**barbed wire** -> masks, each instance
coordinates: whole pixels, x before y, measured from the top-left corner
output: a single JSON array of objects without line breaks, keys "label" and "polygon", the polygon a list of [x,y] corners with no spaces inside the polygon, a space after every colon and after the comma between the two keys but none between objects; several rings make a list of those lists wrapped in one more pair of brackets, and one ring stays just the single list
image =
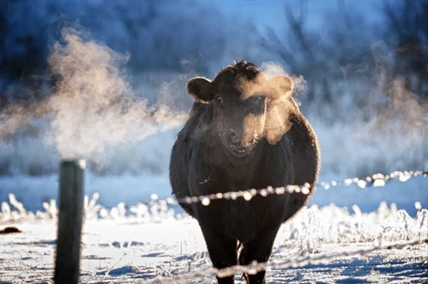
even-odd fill
[{"label": "barbed wire", "polygon": [[218,277],[222,278],[234,275],[237,273],[246,273],[250,275],[254,275],[261,271],[264,271],[268,269],[283,269],[291,267],[302,267],[311,264],[322,264],[326,265],[339,258],[348,257],[362,257],[378,250],[390,249],[402,249],[405,247],[411,247],[423,244],[428,244],[428,239],[422,239],[420,240],[416,240],[405,242],[399,242],[386,245],[378,245],[370,248],[351,251],[346,251],[332,254],[324,253],[313,256],[309,254],[299,258],[291,260],[266,263],[259,263],[255,261],[248,265],[244,266],[236,266],[219,269],[214,268],[214,272]]},{"label": "barbed wire", "polygon": [[307,254],[296,259],[284,261],[272,261],[268,263],[266,262],[259,263],[255,261],[248,265],[240,265],[219,269],[213,268],[211,272],[203,271],[205,272],[197,272],[169,277],[166,279],[156,279],[148,281],[151,283],[161,284],[175,282],[179,282],[187,280],[194,280],[200,278],[211,277],[215,276],[222,278],[233,276],[237,274],[244,273],[251,275],[254,275],[261,271],[282,269],[293,267],[294,268],[303,267],[310,264],[320,264],[327,265],[340,258],[351,257],[362,257],[379,250],[402,249],[406,247],[413,247],[424,244],[428,244],[428,239],[420,239],[416,240],[403,242],[397,242],[384,245],[380,244],[369,248],[350,251],[346,251],[338,253],[323,253],[315,255]]},{"label": "barbed wire", "polygon": [[[428,244],[428,239],[423,239],[407,242],[403,242],[395,243],[384,246],[378,245],[371,248],[333,254],[320,254],[313,256],[308,254],[299,258],[293,260],[265,263],[252,262],[251,264],[244,266],[239,265],[220,269],[213,269],[216,276],[222,278],[234,275],[238,273],[256,274],[261,271],[269,269],[284,269],[290,267],[301,267],[310,264],[328,264],[339,258],[354,256],[364,256],[377,250],[388,249],[397,249],[415,246],[422,244]],[[288,193],[292,194],[297,193],[307,195],[311,193],[311,187],[309,183],[302,185],[289,185],[282,187],[275,187],[270,186],[262,189],[250,189],[246,190],[195,196],[191,196],[183,198],[169,199],[169,203],[178,203],[191,204],[200,203],[205,206],[209,206],[212,200],[235,200],[239,198],[249,201],[256,196],[260,196],[264,197],[275,194],[280,195]],[[339,181],[319,182],[315,185],[327,190],[333,187],[340,187],[356,185],[361,188],[376,187],[380,187],[385,186],[387,182],[394,180],[405,182],[412,178],[420,176],[427,177],[428,173],[424,171],[395,171],[386,175],[379,173],[361,178],[349,178]],[[168,283],[172,281],[179,281],[192,280],[196,278],[212,277],[212,273],[204,272],[197,272],[186,275],[176,276],[167,279]],[[155,280],[150,283],[167,283],[163,280]],[[215,180],[207,179],[201,183],[206,183]]]},{"label": "barbed wire", "polygon": [[424,177],[428,177],[428,172],[423,170],[424,171],[396,171],[389,173],[391,174],[384,175],[380,173],[375,174],[362,178],[348,178],[341,181],[320,182],[316,184],[325,189],[329,189],[331,187],[340,187],[347,186],[356,185],[361,188],[372,187],[370,186],[376,187],[380,187],[385,186],[386,183],[392,180],[398,180],[402,182],[405,182],[412,178],[420,176]]},{"label": "barbed wire", "polygon": [[[176,202],[184,204],[191,204],[200,203],[205,206],[209,206],[212,200],[235,200],[238,198],[244,198],[244,200],[249,201],[256,196],[260,196],[264,197],[275,194],[278,195],[298,193],[305,195],[311,194],[311,187],[309,183],[302,185],[289,185],[282,187],[275,187],[269,186],[262,189],[251,189],[239,191],[234,191],[222,193],[221,192],[207,195],[191,196],[176,199],[174,200],[169,198],[168,203],[175,204]],[[319,182],[315,185],[327,190],[333,187],[339,187],[356,185],[361,188],[374,187],[380,187],[385,186],[386,183],[392,180],[398,180],[402,182],[408,181],[409,179],[420,176],[423,177],[428,177],[428,172],[423,170],[424,171],[395,171],[386,175],[379,173],[362,178],[349,178],[339,181]],[[215,180],[207,179],[202,183],[206,183]]]},{"label": "barbed wire", "polygon": [[210,200],[218,200],[222,199],[229,200],[235,200],[241,197],[245,199],[243,200],[249,201],[255,196],[260,196],[264,197],[275,194],[280,195],[287,193],[300,193],[306,195],[310,194],[310,185],[311,184],[307,183],[303,186],[293,185],[288,185],[284,187],[276,187],[268,186],[267,188],[259,189],[252,189],[240,191],[236,191],[206,195],[195,196],[175,199],[179,203],[192,204],[201,202],[205,206],[210,205]]}]

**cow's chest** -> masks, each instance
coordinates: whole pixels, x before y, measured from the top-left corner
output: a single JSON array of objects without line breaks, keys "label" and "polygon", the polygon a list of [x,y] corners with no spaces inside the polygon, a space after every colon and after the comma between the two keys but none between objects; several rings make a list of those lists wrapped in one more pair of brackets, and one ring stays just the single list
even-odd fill
[{"label": "cow's chest", "polygon": [[245,190],[254,188],[258,189],[269,186],[281,186],[285,185],[290,176],[286,173],[290,170],[285,168],[286,162],[281,160],[281,155],[274,155],[271,157],[260,157],[256,160],[237,165],[226,162],[220,163],[211,163],[207,162],[203,163],[197,162],[197,167],[190,171],[194,177],[191,183],[193,188],[193,192],[201,194],[210,194],[220,192],[224,192]]}]

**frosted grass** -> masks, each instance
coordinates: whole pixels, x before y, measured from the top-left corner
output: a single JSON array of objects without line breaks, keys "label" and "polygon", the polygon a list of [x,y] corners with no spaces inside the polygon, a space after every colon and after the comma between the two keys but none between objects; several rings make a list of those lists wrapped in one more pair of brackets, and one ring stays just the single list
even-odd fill
[{"label": "frosted grass", "polygon": [[[321,208],[317,205],[302,208],[300,212],[288,222],[283,225],[277,236],[277,242],[282,239],[281,243],[286,244],[295,240],[305,244],[307,250],[314,251],[319,243],[347,243],[393,241],[406,241],[418,238],[427,238],[428,220],[428,210],[421,208],[420,202],[414,203],[417,213],[415,217],[411,217],[405,210],[398,210],[395,202],[389,205],[385,202],[381,202],[377,210],[369,213],[363,213],[358,205],[353,204],[351,212],[345,207],[339,207],[333,204]],[[86,221],[102,220],[133,221],[141,223],[162,223],[167,221],[176,222],[185,219],[192,219],[177,206],[172,198],[159,200],[157,194],[152,194],[150,202],[128,206],[122,201],[109,210],[97,203],[100,197],[98,193],[94,193],[91,197],[85,195],[84,202],[84,217]],[[21,202],[19,202],[13,194],[9,194],[9,202],[1,202],[0,224],[12,224],[24,222],[45,221],[57,221],[58,208],[55,200],[43,203],[43,211],[39,210],[35,212],[27,211]]]},{"label": "frosted grass", "polygon": [[[169,284],[177,276],[197,273],[191,279],[191,283],[211,283],[214,279],[202,234],[196,221],[183,212],[177,205],[172,205],[172,199],[160,199],[153,193],[150,201],[129,206],[122,202],[109,209],[99,204],[100,194],[85,197],[84,222],[82,244],[82,283],[110,282],[127,283],[144,282],[154,280]],[[305,207],[288,222],[282,225],[276,239],[272,255],[272,262],[296,259],[308,256],[328,255],[396,242],[428,238],[428,211],[416,203],[417,214],[414,218],[404,210],[399,210],[394,203],[381,202],[377,210],[365,214],[356,204],[349,209],[332,204],[322,207],[315,205]],[[8,202],[1,203],[0,226],[16,226],[24,233],[0,236],[1,251],[0,281],[23,282],[50,282],[53,271],[53,260],[56,241],[56,220],[58,209],[55,200],[43,203],[44,210],[33,212],[26,210],[21,202],[10,193]],[[328,264],[308,264],[298,270],[291,267],[284,269],[269,268],[268,275],[269,283],[284,283],[285,279],[290,282],[300,282],[304,280],[331,279],[330,273],[340,270],[343,279],[352,282],[358,281],[357,272],[373,265],[381,268],[384,264],[391,268],[379,277],[372,273],[362,277],[363,281],[374,283],[380,279],[404,279],[399,274],[409,270],[408,265],[416,265],[411,270],[410,277],[417,277],[425,267],[420,262],[426,255],[427,244],[409,250],[381,251],[371,254],[370,258],[361,258],[357,255],[335,260]],[[325,269],[325,273],[320,275],[320,270]],[[236,275],[237,283],[242,283]],[[350,273],[351,266],[355,271]]]}]

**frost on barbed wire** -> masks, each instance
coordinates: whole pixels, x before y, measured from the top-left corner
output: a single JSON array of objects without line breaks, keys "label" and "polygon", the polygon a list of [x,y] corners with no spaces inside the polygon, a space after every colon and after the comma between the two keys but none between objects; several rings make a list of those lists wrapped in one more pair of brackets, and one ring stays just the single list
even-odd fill
[{"label": "frost on barbed wire", "polygon": [[[288,185],[281,187],[275,187],[270,186],[260,189],[250,189],[238,191],[224,192],[225,193],[220,192],[212,194],[196,196],[189,196],[175,200],[179,203],[189,204],[200,203],[205,206],[209,206],[212,200],[235,200],[238,198],[243,198],[247,201],[250,201],[253,197],[258,196],[265,197],[269,195],[296,194],[301,194],[306,195],[311,194],[311,188],[310,184],[306,183],[303,185]],[[372,187],[382,187],[392,180],[398,180],[402,182],[408,181],[409,179],[420,176],[426,178],[428,174],[426,171],[395,171],[386,175],[378,173],[362,178],[349,178],[340,181],[318,182],[317,185],[326,190],[327,190],[333,187],[343,187],[356,185],[361,188]]]},{"label": "frost on barbed wire", "polygon": [[427,177],[427,171],[395,171],[385,175],[381,173],[377,173],[363,178],[348,178],[341,181],[319,182],[318,185],[324,189],[328,189],[332,187],[336,187],[356,185],[361,188],[364,188],[372,186],[375,187],[380,187],[385,186],[386,183],[393,180],[398,180],[402,182],[405,182],[412,178],[420,176]]}]

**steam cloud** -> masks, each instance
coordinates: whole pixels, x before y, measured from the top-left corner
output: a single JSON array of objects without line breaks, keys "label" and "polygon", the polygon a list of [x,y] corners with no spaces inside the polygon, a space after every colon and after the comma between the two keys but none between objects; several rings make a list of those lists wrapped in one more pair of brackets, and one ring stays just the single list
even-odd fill
[{"label": "steam cloud", "polygon": [[64,46],[57,43],[48,61],[53,73],[62,75],[62,80],[57,84],[55,94],[48,100],[47,105],[54,115],[51,124],[58,151],[62,158],[86,158],[101,164],[106,157],[105,149],[109,145],[115,145],[135,140],[139,140],[163,130],[176,127],[185,120],[185,114],[173,111],[165,104],[149,106],[146,100],[138,99],[120,71],[119,66],[127,60],[126,56],[117,53],[105,46],[98,44],[93,41],[84,41],[77,31],[70,29],[64,29],[63,36],[67,44]]},{"label": "steam cloud", "polygon": [[[301,89],[304,82],[303,77],[293,77],[287,74],[281,66],[272,62],[266,62],[261,65],[262,74],[262,78],[257,79],[253,82],[244,81],[241,83],[245,93],[252,94],[258,94],[257,90],[262,85],[262,93],[268,90],[273,90],[269,92],[270,99],[268,112],[265,106],[265,111],[262,117],[252,115],[248,115],[244,121],[245,142],[251,141],[254,133],[260,138],[265,138],[271,144],[276,144],[282,137],[292,126],[289,119],[290,114],[294,112],[297,107],[294,101],[290,100],[295,88]],[[267,83],[264,81],[267,79]]]},{"label": "steam cloud", "polygon": [[[62,34],[66,44],[56,43],[48,60],[51,71],[61,77],[55,86],[53,95],[36,106],[14,106],[1,113],[1,128],[0,137],[4,138],[36,119],[38,114],[49,117],[51,126],[44,140],[48,144],[53,144],[56,148],[60,157],[64,159],[84,158],[101,165],[109,159],[109,147],[143,139],[158,132],[176,127],[182,123],[186,117],[184,113],[172,109],[167,102],[160,102],[150,106],[146,99],[138,98],[125,78],[120,68],[127,60],[127,56],[118,53],[105,46],[90,40],[84,40],[85,34],[72,28],[65,28]],[[168,92],[167,88],[165,83],[162,88],[162,93]]]},{"label": "steam cloud", "polygon": [[58,149],[62,158],[73,158],[80,157],[93,160],[98,163],[105,157],[103,154],[107,145],[115,145],[137,139],[142,139],[159,131],[178,126],[185,118],[184,114],[174,112],[167,105],[148,106],[146,101],[136,99],[135,95],[129,85],[121,75],[118,65],[125,61],[126,57],[92,41],[84,42],[77,32],[67,28],[63,35],[68,45],[64,46],[57,43],[48,61],[53,73],[61,74],[63,78],[58,84],[55,94],[48,102],[48,106],[54,114],[52,122],[52,128]]},{"label": "steam cloud", "polygon": [[[302,75],[298,76],[293,76],[289,74],[284,70],[282,66],[270,61],[261,64],[261,69],[264,75],[269,79],[270,79],[277,76],[287,76],[291,78],[293,82],[294,86],[294,91],[300,92],[300,91],[304,89],[306,82],[306,81]],[[292,94],[295,95],[295,93]]]}]

